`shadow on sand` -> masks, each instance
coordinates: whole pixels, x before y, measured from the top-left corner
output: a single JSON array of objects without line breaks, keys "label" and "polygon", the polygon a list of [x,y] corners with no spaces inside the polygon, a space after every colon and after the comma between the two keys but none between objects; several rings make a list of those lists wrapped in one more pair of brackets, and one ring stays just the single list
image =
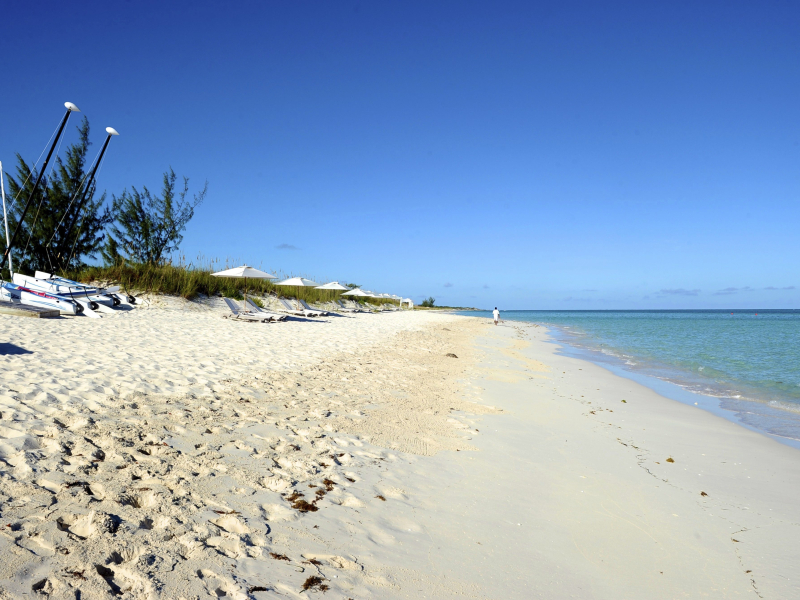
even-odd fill
[{"label": "shadow on sand", "polygon": [[33,354],[33,352],[24,348],[11,343],[0,343],[0,355],[14,355]]}]

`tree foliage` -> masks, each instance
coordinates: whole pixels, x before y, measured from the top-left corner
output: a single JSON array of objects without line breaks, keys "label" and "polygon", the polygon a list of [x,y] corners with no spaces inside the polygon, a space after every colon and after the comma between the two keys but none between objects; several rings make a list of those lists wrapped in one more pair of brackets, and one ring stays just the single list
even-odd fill
[{"label": "tree foliage", "polygon": [[[105,193],[95,199],[95,185],[88,191],[85,202],[72,231],[67,233],[66,228],[71,222],[71,216],[82,196],[85,182],[87,153],[90,145],[88,121],[85,117],[77,128],[79,135],[78,141],[67,148],[65,160],[56,156],[51,172],[45,174],[15,241],[15,247],[12,252],[15,271],[32,273],[36,270],[56,271],[77,269],[83,266],[83,257],[95,258],[104,240],[104,228],[112,221],[109,207],[104,207]],[[18,153],[17,176],[7,175],[10,204],[9,219],[9,229],[12,234],[32,190],[38,174]]]},{"label": "tree foliage", "polygon": [[107,265],[114,265],[125,259],[138,263],[156,265],[164,264],[169,254],[177,250],[183,238],[182,233],[194,215],[195,208],[204,200],[208,186],[207,182],[202,190],[191,198],[187,198],[189,190],[189,180],[184,176],[182,190],[176,193],[176,175],[171,168],[164,173],[161,195],[153,195],[145,186],[140,193],[134,186],[129,193],[126,188],[119,198],[113,196],[113,209],[115,216],[115,222],[110,228],[110,235],[103,252],[103,258]]},{"label": "tree foliage", "polygon": [[435,298],[431,297],[428,298],[422,301],[421,306],[424,307],[434,307],[435,302]]}]

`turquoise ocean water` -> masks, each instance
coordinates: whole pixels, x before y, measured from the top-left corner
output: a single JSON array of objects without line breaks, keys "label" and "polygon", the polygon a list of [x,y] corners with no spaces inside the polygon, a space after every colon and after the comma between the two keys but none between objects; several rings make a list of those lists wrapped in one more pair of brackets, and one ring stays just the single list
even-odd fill
[{"label": "turquoise ocean water", "polygon": [[[766,432],[797,444],[800,440],[800,310],[755,310],[612,311],[502,311],[501,319],[530,322],[548,326],[557,341],[572,353],[626,372],[670,382],[696,394],[715,398],[720,409],[734,413],[738,421],[751,428]],[[462,313],[466,315],[491,317],[489,311]]]}]

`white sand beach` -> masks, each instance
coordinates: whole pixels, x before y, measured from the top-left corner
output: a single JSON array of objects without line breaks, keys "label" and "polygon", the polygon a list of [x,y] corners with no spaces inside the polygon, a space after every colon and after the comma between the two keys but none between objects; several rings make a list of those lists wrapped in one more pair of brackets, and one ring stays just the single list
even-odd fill
[{"label": "white sand beach", "polygon": [[797,579],[800,469],[797,451],[709,413],[672,401],[590,363],[558,355],[542,328],[429,312],[344,315],[272,324],[229,322],[217,301],[196,302],[159,298],[152,305],[102,318],[42,320],[1,316],[0,380],[0,589],[4,598],[472,598],[787,598],[800,595]]}]

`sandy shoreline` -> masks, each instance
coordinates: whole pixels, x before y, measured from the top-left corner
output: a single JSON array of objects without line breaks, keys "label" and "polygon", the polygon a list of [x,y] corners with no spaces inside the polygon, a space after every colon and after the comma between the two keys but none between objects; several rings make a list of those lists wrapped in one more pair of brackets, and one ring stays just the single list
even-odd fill
[{"label": "sandy shoreline", "polygon": [[588,362],[557,355],[543,329],[519,324],[490,328],[484,320],[425,312],[331,317],[315,323],[247,324],[224,321],[218,307],[166,299],[160,305],[100,320],[46,321],[0,317],[6,341],[0,390],[0,515],[2,519],[0,585],[6,597],[99,598],[303,598],[313,595],[335,598],[558,598],[791,597],[800,593],[792,577],[800,561],[796,540],[800,516],[793,500],[800,488],[797,451],[702,411],[674,402]]}]

